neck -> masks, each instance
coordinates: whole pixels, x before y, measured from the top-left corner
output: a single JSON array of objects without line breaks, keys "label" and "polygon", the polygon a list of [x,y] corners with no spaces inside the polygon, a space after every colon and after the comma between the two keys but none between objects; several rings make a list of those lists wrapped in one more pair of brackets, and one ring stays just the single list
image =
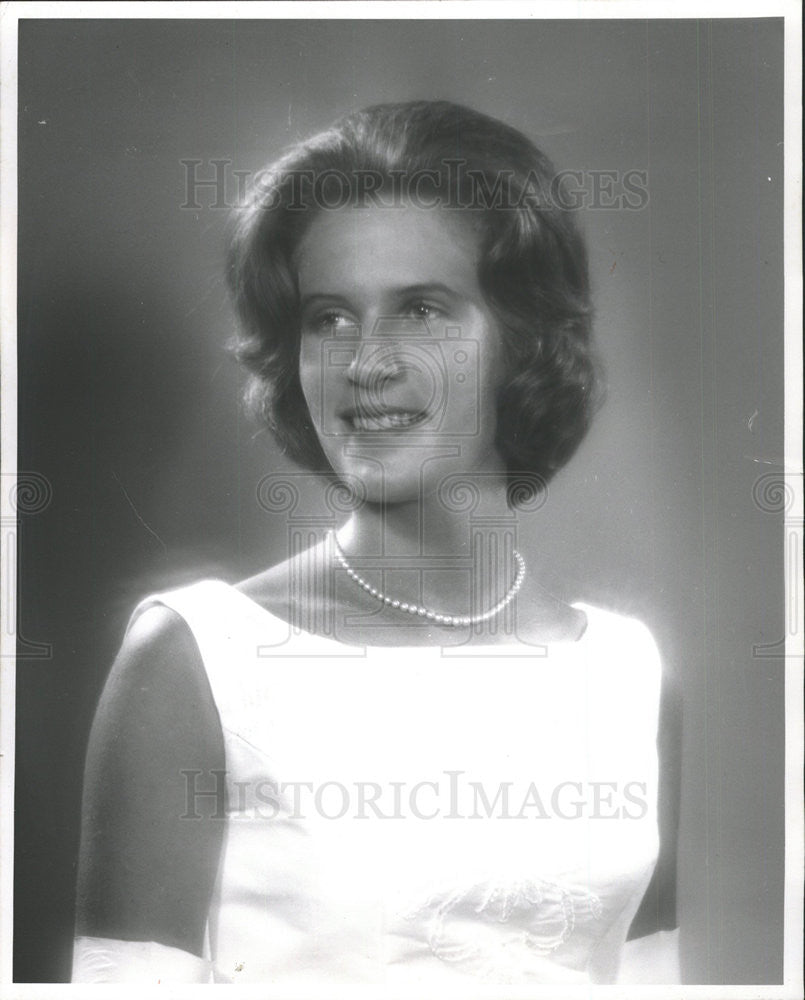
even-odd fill
[{"label": "neck", "polygon": [[412,502],[393,504],[366,504],[350,518],[337,535],[339,545],[355,570],[366,580],[389,597],[419,604],[455,615],[479,615],[505,597],[516,577],[517,519],[506,503],[505,480],[495,477],[486,484],[458,478],[439,494]]}]

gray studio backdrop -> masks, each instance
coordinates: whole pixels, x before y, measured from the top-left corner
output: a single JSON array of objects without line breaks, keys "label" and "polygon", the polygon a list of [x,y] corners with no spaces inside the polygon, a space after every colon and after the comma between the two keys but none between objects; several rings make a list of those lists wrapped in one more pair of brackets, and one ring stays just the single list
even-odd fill
[{"label": "gray studio backdrop", "polygon": [[68,976],[81,769],[92,712],[127,616],[142,593],[200,575],[245,576],[285,554],[288,514],[258,499],[261,477],[289,469],[267,438],[241,416],[237,396],[241,377],[222,349],[233,325],[221,274],[228,215],[213,187],[200,188],[187,207],[188,159],[200,180],[227,170],[225,201],[237,198],[237,171],[255,171],[281,148],[356,106],[388,100],[440,97],[473,105],[531,134],[563,170],[582,171],[645,172],[648,201],[635,208],[609,203],[580,210],[591,248],[599,339],[609,372],[609,402],[578,456],[551,486],[546,503],[521,529],[531,564],[558,593],[640,615],[653,630],[685,697],[679,896],[685,978],[690,982],[777,983],[782,977],[784,678],[783,544],[782,21],[653,22],[229,22],[23,21],[20,38],[20,465],[44,493],[21,517],[16,979],[55,980]]}]

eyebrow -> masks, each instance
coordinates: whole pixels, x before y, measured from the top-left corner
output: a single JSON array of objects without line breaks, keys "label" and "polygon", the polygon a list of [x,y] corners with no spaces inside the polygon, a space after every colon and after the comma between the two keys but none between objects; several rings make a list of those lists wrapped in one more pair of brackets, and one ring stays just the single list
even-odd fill
[{"label": "eyebrow", "polygon": [[304,296],[300,299],[300,304],[303,308],[318,301],[324,301],[346,305],[348,304],[347,300],[342,296],[337,293],[315,293]]},{"label": "eyebrow", "polygon": [[393,294],[403,297],[407,295],[424,294],[435,292],[454,297],[458,297],[458,293],[454,289],[449,286],[439,282],[434,282],[430,283],[422,283],[409,286],[404,286],[393,290]]},{"label": "eyebrow", "polygon": [[[459,293],[451,287],[440,282],[426,282],[392,288],[387,292],[391,297],[402,298],[418,295],[438,293],[454,298],[459,297]],[[348,301],[344,296],[337,293],[320,292],[307,295],[302,298],[300,303],[303,308],[321,300],[348,305]]]}]

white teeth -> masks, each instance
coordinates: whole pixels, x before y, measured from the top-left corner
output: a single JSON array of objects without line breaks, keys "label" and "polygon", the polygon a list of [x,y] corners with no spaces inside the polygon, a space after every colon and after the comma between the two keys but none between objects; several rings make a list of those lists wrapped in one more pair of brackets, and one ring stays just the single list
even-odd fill
[{"label": "white teeth", "polygon": [[380,431],[407,427],[419,421],[420,415],[416,413],[404,412],[391,412],[373,416],[362,416],[356,415],[351,418],[352,428],[358,431]]}]

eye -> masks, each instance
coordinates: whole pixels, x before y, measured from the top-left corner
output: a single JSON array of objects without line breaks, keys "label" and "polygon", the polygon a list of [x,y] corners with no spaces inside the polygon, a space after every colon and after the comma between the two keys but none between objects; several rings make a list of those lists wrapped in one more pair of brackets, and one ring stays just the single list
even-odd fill
[{"label": "eye", "polygon": [[321,328],[329,329],[339,326],[345,325],[349,322],[345,316],[337,310],[327,310],[320,315],[317,319],[315,325]]},{"label": "eye", "polygon": [[416,300],[411,304],[410,309],[411,314],[417,318],[428,319],[432,319],[442,314],[440,308],[434,304],[425,300]]},{"label": "eye", "polygon": [[303,321],[303,331],[321,334],[327,334],[339,329],[354,326],[354,320],[350,319],[346,314],[336,309],[326,309],[309,317]]}]

